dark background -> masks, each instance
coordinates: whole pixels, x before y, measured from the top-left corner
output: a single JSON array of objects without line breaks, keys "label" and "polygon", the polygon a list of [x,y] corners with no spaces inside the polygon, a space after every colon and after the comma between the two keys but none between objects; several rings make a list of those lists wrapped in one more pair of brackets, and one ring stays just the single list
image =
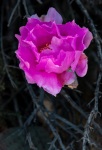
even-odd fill
[{"label": "dark background", "polygon": [[[29,149],[37,150],[82,150],[102,150],[102,119],[101,115],[102,111],[102,97],[101,99],[102,92],[101,87],[102,57],[101,53],[102,41],[102,1],[100,0],[56,0],[0,0],[0,19],[1,17],[0,26],[0,42],[1,46],[0,51],[0,150],[31,150]],[[28,85],[24,77],[23,72],[19,69],[18,65],[19,63],[15,55],[15,51],[17,48],[17,41],[14,34],[19,33],[19,27],[26,24],[27,17],[37,13],[39,17],[40,16],[47,13],[47,11],[50,7],[54,7],[61,15],[63,18],[63,23],[74,20],[78,25],[88,27],[93,34],[94,38],[89,47],[85,52],[88,57],[88,63],[89,67],[87,75],[83,78],[78,78],[78,85],[77,89],[71,89],[66,86],[63,88],[61,92],[56,98],[45,92],[36,85]]]}]

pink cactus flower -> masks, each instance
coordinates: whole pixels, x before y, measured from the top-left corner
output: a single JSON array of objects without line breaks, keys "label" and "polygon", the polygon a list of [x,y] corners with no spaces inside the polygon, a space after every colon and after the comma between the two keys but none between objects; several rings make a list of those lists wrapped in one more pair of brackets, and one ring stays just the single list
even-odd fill
[{"label": "pink cactus flower", "polygon": [[81,77],[85,76],[87,72],[88,67],[87,63],[88,61],[86,56],[83,52],[89,45],[93,37],[91,33],[88,29],[84,27],[82,28],[75,23],[74,21],[66,23],[67,24],[62,24],[62,18],[60,14],[53,8],[49,8],[47,15],[42,15],[44,16],[39,17],[36,15],[31,16],[28,20],[25,26],[20,27],[20,35],[16,35],[17,40],[18,38],[19,43],[18,48],[16,51],[16,55],[20,62],[19,67],[24,71],[26,79],[27,79],[28,83],[32,84],[36,83],[39,87],[41,87],[46,91],[51,94],[55,96],[59,93],[61,89],[64,85],[68,85],[73,83],[76,79],[76,74]]}]

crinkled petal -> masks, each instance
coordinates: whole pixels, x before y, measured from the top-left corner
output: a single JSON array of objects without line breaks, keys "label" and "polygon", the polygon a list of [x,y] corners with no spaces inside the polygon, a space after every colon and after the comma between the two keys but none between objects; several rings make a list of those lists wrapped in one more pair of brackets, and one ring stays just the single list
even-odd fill
[{"label": "crinkled petal", "polygon": [[56,8],[51,7],[51,9],[50,7],[47,13],[47,15],[45,15],[44,20],[46,22],[50,22],[51,20],[51,22],[55,21],[57,25],[58,24],[62,24],[63,20],[61,16],[55,9]]},{"label": "crinkled petal", "polygon": [[46,72],[51,73],[49,72],[61,73],[66,70],[69,69],[70,66],[73,61],[74,57],[74,52],[68,52],[66,53],[62,50],[59,54],[56,61],[53,61],[53,60],[49,58],[47,61],[47,63],[45,67]]},{"label": "crinkled petal", "polygon": [[53,27],[55,26],[51,26],[50,30],[51,29],[50,31],[45,30],[47,29],[42,26],[38,25],[37,24],[33,30],[33,33],[32,34],[36,37],[37,43],[36,43],[38,47],[42,47],[46,45],[46,44],[50,44],[52,37],[53,35],[54,37],[57,33],[56,28]]},{"label": "crinkled petal", "polygon": [[33,71],[32,74],[28,74],[30,73],[26,71],[25,73],[27,81],[28,81],[28,83],[34,84],[35,83],[40,87],[41,87],[47,92],[55,96],[59,93],[62,87],[62,86],[59,80],[58,79],[56,74],[52,73],[41,72]]},{"label": "crinkled petal", "polygon": [[27,44],[29,51],[30,49],[33,57],[33,60],[34,58],[36,62],[38,62],[40,57],[40,53],[39,55],[37,48],[33,42],[32,41],[24,40],[22,41]]},{"label": "crinkled petal", "polygon": [[[41,54],[41,59],[39,60],[39,64],[35,67],[39,70],[47,70],[45,71],[49,73],[53,72],[57,73],[61,73],[66,70],[69,69],[69,68],[74,60],[75,56],[75,51],[68,45],[66,45],[68,44],[64,42],[65,43],[63,47],[63,41],[63,40],[56,38],[58,37],[53,37],[51,43],[50,48],[52,49],[46,50],[42,50],[44,51]],[[60,54],[59,52],[60,50]],[[43,56],[42,54],[43,53]]]},{"label": "crinkled petal", "polygon": [[19,65],[21,69],[25,72],[25,76],[28,82],[29,83],[33,84],[35,83],[40,87],[41,87],[47,92],[55,96],[59,93],[62,87],[63,86],[58,78],[57,74],[53,73],[47,73],[44,71],[37,71],[35,67],[36,66],[32,64],[32,67],[29,67],[30,64],[26,61],[22,59],[18,54],[17,57],[19,57],[20,63],[20,65]]},{"label": "crinkled petal", "polygon": [[37,14],[31,16],[30,18],[36,19],[42,22],[51,22],[55,21],[57,25],[58,24],[62,24],[63,20],[61,16],[55,9],[56,8],[50,7],[46,15],[43,15],[40,17],[39,18]]},{"label": "crinkled petal", "polygon": [[55,22],[49,22],[49,25],[46,24],[46,23],[41,26],[46,30],[48,31],[46,32],[48,32],[54,36],[58,36],[59,32],[58,28]]},{"label": "crinkled petal", "polygon": [[41,24],[40,20],[30,17],[29,19],[28,17],[28,21],[26,25],[26,27],[30,32],[33,28],[34,30],[34,28],[37,24],[41,25],[42,23]]},{"label": "crinkled petal", "polygon": [[[29,63],[29,67],[33,67],[31,66],[35,65],[36,61],[36,57],[32,50],[33,49],[29,49],[31,48],[24,46],[26,47],[22,46],[24,47],[20,46],[16,52],[15,52],[18,59],[22,62],[22,59],[24,63],[25,62]],[[23,50],[23,51],[22,52],[22,50]]]},{"label": "crinkled petal", "polygon": [[78,76],[82,77],[86,75],[88,68],[88,63],[87,65],[88,60],[86,55],[83,53],[82,53],[80,57],[79,61],[76,67],[76,70],[75,70]]},{"label": "crinkled petal", "polygon": [[23,40],[27,37],[28,33],[28,28],[27,30],[26,26],[24,26],[20,27],[19,31],[20,29],[20,33],[21,35]]},{"label": "crinkled petal", "polygon": [[69,22],[67,23],[62,25],[58,25],[58,27],[60,31],[60,36],[63,36],[61,37],[66,36],[71,36],[75,37],[75,36],[77,37],[73,43],[72,45],[75,50],[79,50],[82,51],[86,49],[89,45],[91,41],[93,38],[92,34],[88,29],[84,27],[82,28],[78,25],[74,22],[76,21],[71,21],[73,22]]},{"label": "crinkled petal", "polygon": [[26,27],[30,32],[33,28],[34,29],[35,26],[38,25],[42,25],[40,26],[45,25],[47,26],[50,27],[52,26],[52,22],[44,22],[38,19],[36,19],[31,17],[27,19],[29,20],[28,21],[26,25]]},{"label": "crinkled petal", "polygon": [[76,80],[76,76],[74,72],[71,70],[70,70],[63,72],[60,76],[61,82],[62,80],[63,85],[67,85],[71,84]]},{"label": "crinkled petal", "polygon": [[40,20],[40,16],[39,18],[37,14],[33,14],[35,15],[30,16],[30,18],[34,18],[35,19]]},{"label": "crinkled petal", "polygon": [[56,64],[59,60],[60,65],[61,63],[62,62],[58,59],[59,57],[57,56],[60,56],[60,50],[62,53],[62,50],[64,54],[65,53],[68,51],[68,52],[72,52],[73,53],[74,52],[75,54],[75,52],[71,46],[70,45],[70,44],[73,39],[72,37],[68,37],[67,39],[60,39],[55,36],[53,36],[51,40],[51,44],[49,44],[49,48],[47,50],[47,48],[42,51],[40,55],[42,58],[45,57],[44,59],[51,58],[51,59],[55,58],[56,60]]},{"label": "crinkled petal", "polygon": [[63,49],[65,51],[74,51],[74,50],[71,46],[72,41],[73,43],[74,37],[69,36],[65,38],[59,38],[55,36],[54,35],[51,41],[51,46],[50,44],[51,49],[55,50],[53,51],[58,51],[58,52]]},{"label": "crinkled petal", "polygon": [[79,59],[82,53],[82,51],[75,51],[75,57],[73,63],[71,64],[71,68],[74,72],[79,61]]},{"label": "crinkled petal", "polygon": [[93,38],[93,36],[91,32],[86,28],[86,33],[83,39],[83,43],[86,47],[87,49],[90,44]]}]

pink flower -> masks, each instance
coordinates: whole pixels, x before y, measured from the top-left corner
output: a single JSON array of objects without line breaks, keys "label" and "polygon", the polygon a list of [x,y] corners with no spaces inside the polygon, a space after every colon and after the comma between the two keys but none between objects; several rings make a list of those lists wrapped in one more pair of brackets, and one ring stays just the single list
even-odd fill
[{"label": "pink flower", "polygon": [[76,74],[81,77],[85,76],[86,75],[88,66],[87,65],[87,58],[85,54],[83,52],[89,45],[92,39],[93,38],[91,33],[88,29],[84,27],[82,28],[75,23],[74,21],[66,23],[67,24],[62,24],[62,18],[60,14],[53,8],[50,8],[47,13],[47,15],[44,15],[39,18],[37,15],[34,15],[29,18],[28,19],[27,24],[24,26],[20,27],[20,35],[15,35],[19,42],[18,49],[16,52],[16,55],[20,62],[19,67],[24,71],[27,81],[32,84],[36,83],[39,87],[43,87],[44,90],[51,94],[55,96],[59,93],[61,89],[64,85],[68,85],[73,83],[76,79]]}]

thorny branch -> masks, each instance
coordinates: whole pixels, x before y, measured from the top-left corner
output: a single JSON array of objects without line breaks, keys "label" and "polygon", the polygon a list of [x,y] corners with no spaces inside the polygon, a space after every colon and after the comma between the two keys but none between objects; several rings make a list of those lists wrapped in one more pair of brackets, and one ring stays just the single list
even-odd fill
[{"label": "thorny branch", "polygon": [[93,20],[92,20],[84,6],[80,0],[76,0],[76,2],[81,10],[83,14],[84,14],[88,21],[90,27],[92,31],[96,44],[98,52],[99,64],[100,69],[96,85],[95,94],[94,93],[95,97],[94,96],[95,101],[94,108],[93,108],[88,117],[88,119],[86,123],[85,128],[83,140],[83,150],[86,150],[87,146],[86,145],[89,140],[90,128],[91,124],[96,116],[97,116],[98,111],[98,107],[99,93],[99,89],[102,76],[102,49],[101,51],[102,47],[101,49],[100,39],[99,39],[97,31],[94,25]]},{"label": "thorny branch", "polygon": [[[72,107],[76,110],[86,119],[88,118],[88,115],[84,112],[82,108],[77,105],[69,95],[70,94],[67,94],[63,89],[61,92],[61,96],[62,94],[63,96],[68,102],[69,103],[70,103]],[[97,130],[102,136],[102,130],[100,126],[95,122],[93,121],[94,128],[97,129]]]},{"label": "thorny branch", "polygon": [[3,46],[3,23],[4,9],[4,4],[1,8],[1,35],[0,36],[1,40],[0,44],[1,42],[1,52],[4,64],[4,67],[6,71],[8,77],[10,81],[12,86],[15,88],[17,88],[16,84],[13,82],[15,81],[13,81],[8,69],[7,64],[7,60],[6,60]]},{"label": "thorny branch", "polygon": [[47,123],[51,130],[53,134],[57,139],[60,145],[62,150],[66,150],[64,145],[63,144],[61,139],[57,131],[54,127],[46,116],[43,109],[41,109],[41,106],[37,103],[36,99],[34,99],[35,96],[31,86],[29,85],[27,85],[29,92],[31,96],[33,102],[36,106],[41,112],[43,115],[43,117],[46,123]]},{"label": "thorny branch", "polygon": [[[67,120],[56,114],[55,113],[51,114],[51,112],[47,112],[47,110],[45,109],[40,105],[38,103],[36,100],[36,97],[33,91],[31,86],[27,85],[28,87],[29,92],[33,101],[36,105],[36,106],[41,112],[42,114],[43,112],[43,116],[46,122],[50,128],[53,133],[55,138],[54,139],[51,144],[50,148],[54,147],[55,145],[56,147],[55,143],[58,139],[60,146],[63,148],[61,149],[65,149],[62,144],[62,142],[60,138],[60,136],[57,132],[53,125],[49,119],[51,115],[56,119],[60,120],[61,121],[65,124],[70,127],[76,131],[78,132],[76,133],[83,135],[83,131],[81,130],[75,125]],[[90,138],[89,137],[88,141],[90,145],[93,145],[94,142],[94,146],[98,148],[99,149],[100,149],[97,145],[96,143],[95,145],[95,141],[93,142],[94,141]],[[30,124],[32,120],[34,117],[34,113],[35,115],[34,110],[31,115],[32,116],[29,116],[30,123],[27,119],[26,123],[29,122]],[[45,114],[46,111],[48,115],[47,117]],[[60,124],[58,125],[62,128]]]}]

